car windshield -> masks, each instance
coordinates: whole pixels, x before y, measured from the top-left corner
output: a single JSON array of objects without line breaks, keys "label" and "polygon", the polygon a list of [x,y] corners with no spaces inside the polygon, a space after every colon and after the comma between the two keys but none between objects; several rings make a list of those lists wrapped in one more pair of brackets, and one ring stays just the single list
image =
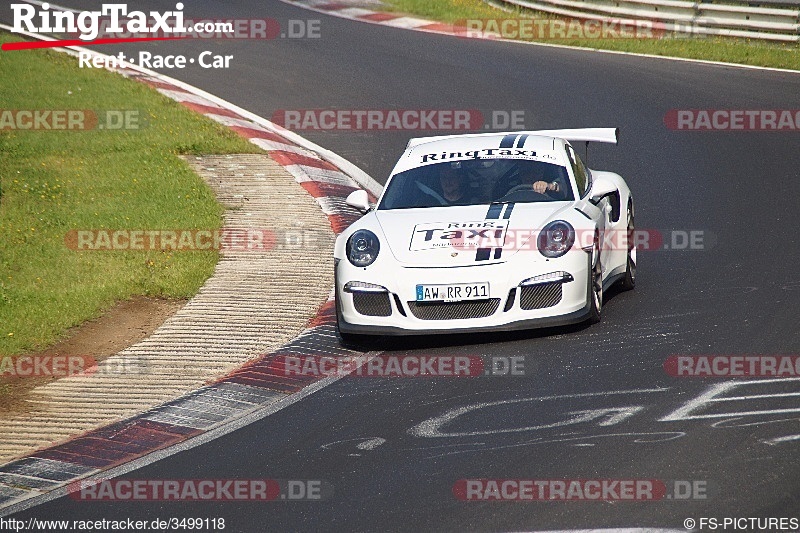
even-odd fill
[{"label": "car windshield", "polygon": [[516,202],[523,203],[561,201],[570,201],[574,199],[566,168],[560,165],[539,161],[523,159],[498,159],[474,159],[465,161],[443,162],[414,168],[395,175],[388,185],[378,209],[382,210],[435,207],[455,205],[478,205],[496,202]]}]

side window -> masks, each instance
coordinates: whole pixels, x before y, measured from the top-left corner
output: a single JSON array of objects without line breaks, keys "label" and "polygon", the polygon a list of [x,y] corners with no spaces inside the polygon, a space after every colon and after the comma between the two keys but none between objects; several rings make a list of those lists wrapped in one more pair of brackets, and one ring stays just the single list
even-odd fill
[{"label": "side window", "polygon": [[575,177],[578,190],[581,197],[587,192],[591,184],[591,178],[587,170],[578,156],[574,151],[571,146],[567,145],[566,148],[567,155]]},{"label": "side window", "polygon": [[591,187],[592,185],[592,175],[590,169],[586,168],[584,164],[576,152],[575,157],[576,161],[582,173],[585,177],[586,182],[585,183],[585,190],[580,191],[582,197]]}]

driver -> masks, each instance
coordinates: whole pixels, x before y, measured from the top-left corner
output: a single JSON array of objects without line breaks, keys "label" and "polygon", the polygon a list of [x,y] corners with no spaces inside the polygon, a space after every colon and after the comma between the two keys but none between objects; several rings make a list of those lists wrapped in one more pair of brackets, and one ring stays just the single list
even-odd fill
[{"label": "driver", "polygon": [[505,194],[504,198],[507,197],[513,193],[527,191],[531,190],[538,194],[546,196],[551,199],[556,201],[564,199],[565,195],[563,194],[561,186],[558,181],[550,182],[540,179],[531,183],[520,183],[512,184]]},{"label": "driver", "polygon": [[543,180],[539,180],[533,183],[532,187],[535,192],[541,194],[546,194],[554,198],[562,196],[560,187],[557,181],[549,182]]},{"label": "driver", "polygon": [[[497,180],[493,189],[494,198],[499,201],[516,199],[518,201],[546,201],[540,196],[545,196],[547,200],[558,201],[566,199],[570,194],[564,179],[559,173],[558,169],[546,163],[531,161],[529,162],[516,162],[508,164],[508,170]],[[538,199],[531,197],[534,192]]]}]

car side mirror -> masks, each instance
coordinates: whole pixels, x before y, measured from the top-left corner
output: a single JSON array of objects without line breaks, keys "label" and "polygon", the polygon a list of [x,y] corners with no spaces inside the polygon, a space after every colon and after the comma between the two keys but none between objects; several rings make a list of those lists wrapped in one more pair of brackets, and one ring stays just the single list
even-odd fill
[{"label": "car side mirror", "polygon": [[617,192],[617,187],[615,183],[607,178],[602,177],[598,177],[592,184],[589,198],[590,202],[596,205],[604,198]]},{"label": "car side mirror", "polygon": [[360,211],[360,212],[365,213],[372,209],[372,207],[369,202],[368,193],[361,188],[350,193],[346,199],[346,204]]}]

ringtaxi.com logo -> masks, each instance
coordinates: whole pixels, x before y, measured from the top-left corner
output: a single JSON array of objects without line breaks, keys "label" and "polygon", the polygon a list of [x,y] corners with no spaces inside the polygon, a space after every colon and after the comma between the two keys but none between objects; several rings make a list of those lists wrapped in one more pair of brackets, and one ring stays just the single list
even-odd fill
[{"label": "ringtaxi.com logo", "polygon": [[[177,3],[174,10],[161,13],[154,11],[147,13],[140,11],[129,11],[126,4],[103,4],[100,11],[80,11],[60,9],[51,9],[50,3],[44,2],[38,11],[30,4],[10,4],[13,15],[13,32],[49,33],[80,33],[79,39],[89,41],[96,39],[100,32],[100,18],[107,15],[111,32],[143,32],[149,35],[162,31],[169,34],[173,34],[187,31],[184,22],[183,3]],[[123,18],[126,19],[124,29],[121,24]],[[150,25],[147,20],[154,21]]]},{"label": "ringtaxi.com logo", "polygon": [[139,109],[109,110],[65,109],[0,109],[0,131],[9,130],[32,131],[58,131],[121,130],[128,131],[141,129],[146,126],[145,116]]},{"label": "ringtaxi.com logo", "polygon": [[183,3],[177,3],[173,11],[157,12],[129,11],[127,4],[102,4],[100,11],[81,11],[55,7],[44,1],[38,10],[30,4],[10,4],[13,15],[12,32],[51,33],[75,36],[84,41],[92,41],[101,37],[107,39],[220,38],[238,39],[321,38],[321,20],[290,19],[282,30],[280,22],[275,19],[210,19],[192,20],[185,17]]},{"label": "ringtaxi.com logo", "polygon": [[[185,24],[185,31],[168,32],[160,30],[151,33],[138,31],[134,32],[125,30],[119,31],[113,31],[113,23],[107,16],[99,20],[100,28],[98,38],[106,39],[111,38],[123,39],[150,38],[214,39],[254,40],[299,39],[318,39],[322,37],[321,30],[321,19],[289,19],[283,26],[278,19],[272,18],[244,19],[200,19],[196,20],[186,19]],[[67,32],[68,35],[78,35],[77,33]]]}]

